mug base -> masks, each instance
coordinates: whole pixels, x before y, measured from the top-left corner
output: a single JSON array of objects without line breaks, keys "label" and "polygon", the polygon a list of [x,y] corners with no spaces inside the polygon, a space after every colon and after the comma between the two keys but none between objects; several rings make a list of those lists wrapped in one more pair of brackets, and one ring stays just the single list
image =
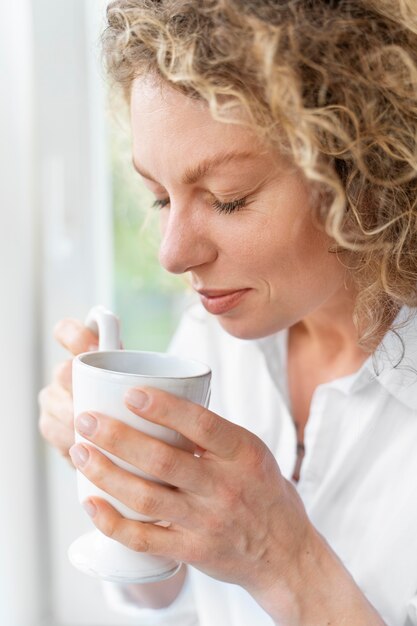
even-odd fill
[{"label": "mug base", "polygon": [[76,539],[70,546],[68,550],[68,556],[71,563],[74,567],[86,574],[110,582],[129,584],[136,583],[148,583],[161,581],[170,578],[178,572],[182,563],[168,558],[133,551],[103,534],[96,529]]}]

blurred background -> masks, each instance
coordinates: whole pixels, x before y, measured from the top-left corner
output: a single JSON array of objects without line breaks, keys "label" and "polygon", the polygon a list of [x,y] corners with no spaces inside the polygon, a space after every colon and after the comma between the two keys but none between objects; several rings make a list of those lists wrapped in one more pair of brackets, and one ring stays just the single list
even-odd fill
[{"label": "blurred background", "polygon": [[53,450],[47,448],[38,434],[38,391],[49,382],[53,367],[69,355],[53,341],[52,330],[57,320],[67,316],[83,320],[92,305],[100,303],[114,310],[121,317],[124,346],[132,349],[165,350],[188,297],[183,280],[166,274],[157,264],[158,231],[156,211],[150,209],[153,200],[140,184],[131,164],[128,116],[125,107],[109,90],[100,58],[100,34],[103,28],[107,0],[5,0],[1,5],[0,36],[0,270],[1,281],[0,348],[1,435],[0,442],[0,626],[91,626],[133,624],[132,620],[111,612],[106,606],[98,582],[74,570],[68,561],[66,551],[72,540],[92,527],[77,502],[74,470]]}]

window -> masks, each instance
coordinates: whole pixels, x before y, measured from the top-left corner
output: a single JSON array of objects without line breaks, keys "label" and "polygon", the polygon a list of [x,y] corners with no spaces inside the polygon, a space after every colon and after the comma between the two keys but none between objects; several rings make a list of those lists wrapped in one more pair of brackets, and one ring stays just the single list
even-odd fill
[{"label": "window", "polygon": [[78,503],[74,470],[60,458],[59,454],[43,445],[37,431],[37,391],[49,382],[53,366],[69,355],[52,340],[52,328],[59,319],[67,316],[83,319],[91,305],[101,303],[113,309],[122,317],[125,347],[164,350],[181,308],[182,279],[169,282],[151,259],[157,249],[152,225],[140,236],[141,207],[149,204],[131,170],[129,183],[124,178],[131,159],[124,160],[127,139],[114,114],[107,113],[107,94],[99,58],[99,39],[107,0],[15,0],[4,4],[0,26],[0,64],[4,88],[0,100],[0,179],[0,252],[2,285],[0,382],[2,401],[2,436],[0,440],[0,505],[0,623],[9,626],[120,626],[133,622],[106,609],[98,582],[74,570],[65,553],[72,540],[92,527]]},{"label": "window", "polygon": [[158,211],[151,208],[154,198],[141,181],[131,164],[130,130],[128,124],[127,115],[123,116],[124,108],[110,94],[109,103],[117,102],[111,105],[109,118],[113,190],[115,295],[115,309],[121,317],[124,346],[130,349],[153,350],[165,350],[184,306],[184,292],[185,282],[183,278],[170,275],[159,266],[157,256],[159,234]]}]

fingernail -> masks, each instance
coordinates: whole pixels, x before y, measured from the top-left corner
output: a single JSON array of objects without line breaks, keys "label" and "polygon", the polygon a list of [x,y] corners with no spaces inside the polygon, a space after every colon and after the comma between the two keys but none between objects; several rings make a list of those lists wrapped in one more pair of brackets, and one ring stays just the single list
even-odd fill
[{"label": "fingernail", "polygon": [[90,352],[94,352],[98,350],[98,344],[90,344],[87,351]]},{"label": "fingernail", "polygon": [[69,450],[71,458],[76,466],[83,467],[87,462],[89,457],[89,453],[87,448],[83,445],[75,445]]},{"label": "fingernail", "polygon": [[82,503],[82,505],[84,509],[90,517],[94,517],[95,516],[97,512],[97,508],[95,504],[90,500],[87,500]]},{"label": "fingernail", "polygon": [[144,409],[148,403],[149,397],[144,391],[136,389],[129,389],[125,395],[125,399],[128,404],[138,409]]},{"label": "fingernail", "polygon": [[87,413],[83,413],[78,415],[75,421],[75,425],[77,430],[80,434],[91,436],[95,432],[98,423],[96,418],[92,415]]}]

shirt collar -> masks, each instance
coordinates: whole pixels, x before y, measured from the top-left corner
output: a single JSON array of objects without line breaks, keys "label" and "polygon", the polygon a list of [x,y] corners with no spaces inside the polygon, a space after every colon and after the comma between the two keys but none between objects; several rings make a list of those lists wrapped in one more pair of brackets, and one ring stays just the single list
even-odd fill
[{"label": "shirt collar", "polygon": [[[417,410],[417,319],[415,311],[407,307],[403,307],[399,312],[393,324],[396,330],[387,332],[384,338],[375,351],[354,374],[342,377],[329,382],[329,386],[338,388],[348,394],[353,394],[373,382],[377,382],[398,400],[413,410]],[[255,340],[263,354],[272,379],[282,395],[287,400],[286,364],[287,360],[288,330],[286,329],[271,336]]]},{"label": "shirt collar", "polygon": [[393,324],[395,331],[389,330],[382,341],[373,354],[367,360],[364,365],[367,371],[365,377],[368,381],[376,380],[393,396],[409,408],[417,410],[417,324],[416,311],[404,306],[399,312]]}]

